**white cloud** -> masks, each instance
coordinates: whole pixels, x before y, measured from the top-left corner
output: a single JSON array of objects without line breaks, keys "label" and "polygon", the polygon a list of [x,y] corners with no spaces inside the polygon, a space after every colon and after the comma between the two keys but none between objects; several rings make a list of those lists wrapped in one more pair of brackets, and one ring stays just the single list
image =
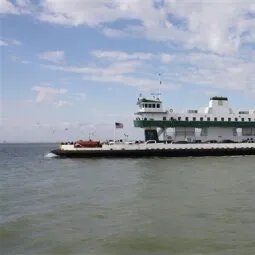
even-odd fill
[{"label": "white cloud", "polygon": [[[28,14],[46,22],[69,26],[76,26],[87,25],[99,29],[107,36],[114,37],[131,36],[159,42],[176,47],[178,51],[157,53],[145,52],[130,52],[102,50],[93,51],[92,55],[94,58],[93,65],[78,66],[58,65],[65,61],[65,55],[63,51],[44,52],[39,56],[43,59],[55,63],[55,65],[44,65],[49,69],[58,71],[74,73],[81,75],[83,79],[88,80],[127,85],[142,88],[154,88],[158,86],[156,78],[158,72],[163,72],[163,86],[178,87],[184,85],[195,85],[204,86],[208,89],[223,88],[254,91],[255,77],[254,55],[255,31],[255,22],[254,17],[255,13],[254,0],[224,0],[220,1],[206,0],[189,1],[185,0],[147,0],[68,0],[64,1],[56,0],[41,0],[38,6],[27,0],[9,1],[0,1],[0,13],[25,14],[25,7],[29,10]],[[117,30],[114,21],[125,20]],[[0,45],[8,44],[6,40],[1,40]]]},{"label": "white cloud", "polygon": [[31,1],[29,0],[16,0],[16,2],[17,6],[22,7],[29,7],[31,5]]},{"label": "white cloud", "polygon": [[21,59],[17,56],[13,56],[15,55],[11,56],[11,60],[12,62],[16,62]]},{"label": "white cloud", "polygon": [[8,46],[8,42],[7,44],[4,40],[0,40],[0,46]]},{"label": "white cloud", "polygon": [[17,45],[16,46],[22,45],[23,44],[19,41],[14,39],[0,39],[0,46]]},{"label": "white cloud", "polygon": [[57,108],[63,107],[64,106],[71,105],[73,104],[67,101],[61,100],[60,100],[55,103],[55,104]]},{"label": "white cloud", "polygon": [[11,0],[0,0],[0,13],[5,14],[20,15],[22,14],[31,15],[35,14],[36,10],[36,6],[33,4],[31,0],[16,0],[14,4]]},{"label": "white cloud", "polygon": [[[235,54],[244,45],[248,42],[254,42],[254,0],[247,0],[243,1],[237,0],[224,0],[220,1],[206,0],[189,1],[185,0],[166,0],[162,1],[154,0],[113,0],[109,2],[109,0],[69,0],[65,1],[55,0],[42,0],[37,4],[34,2],[26,0],[18,0],[15,5],[9,1],[2,0],[0,6],[0,13],[25,14],[33,15],[36,18],[46,22],[69,26],[75,26],[86,25],[99,28],[108,36],[138,36],[146,38],[150,40],[176,43],[187,49],[198,49],[223,54]],[[114,29],[109,24],[118,20],[126,20],[126,25],[120,29]]]},{"label": "white cloud", "polygon": [[123,34],[128,33],[133,35],[133,33],[139,31],[140,35],[152,40],[171,41],[181,43],[188,48],[199,48],[220,53],[226,53],[235,52],[242,43],[242,34],[247,28],[244,29],[241,25],[247,19],[245,15],[248,11],[252,11],[252,4],[254,4],[252,0],[240,1],[210,1],[206,0],[190,1],[186,1],[182,0],[178,1],[166,0],[161,8],[155,8],[155,1],[133,0],[114,0],[110,5],[108,0],[87,1],[75,0],[67,2],[63,2],[54,0],[47,0],[43,2],[44,10],[43,20],[55,23],[74,25],[86,24],[92,26],[114,21],[118,19],[132,19],[141,22],[136,26],[128,27],[119,31],[105,27],[105,33],[116,34],[120,33]]},{"label": "white cloud", "polygon": [[120,38],[128,36],[129,36],[131,35],[126,32],[127,31],[123,31],[116,29],[109,28],[105,27],[107,28],[103,28],[103,33],[108,37],[118,38],[118,37]]},{"label": "white cloud", "polygon": [[28,64],[32,63],[32,61],[26,60],[22,60],[21,63],[24,64]]},{"label": "white cloud", "polygon": [[52,70],[56,70],[80,74],[85,74],[106,75],[112,75],[117,74],[130,73],[134,71],[140,64],[141,66],[141,62],[137,61],[124,61],[116,63],[111,63],[110,65],[102,67],[93,67],[87,66],[83,67],[67,66],[47,65],[43,66]]},{"label": "white cloud", "polygon": [[175,58],[175,62],[176,67],[172,71],[169,67],[168,75],[172,78],[176,78],[182,83],[186,84],[208,86],[212,88],[222,88],[236,90],[254,90],[255,72],[254,74],[255,66],[255,62],[247,60],[242,58],[221,56],[212,54],[191,53],[189,54],[180,56]]},{"label": "white cloud", "polygon": [[26,105],[34,103],[34,100],[28,99],[24,100],[23,99],[23,103]]},{"label": "white cloud", "polygon": [[17,14],[18,12],[17,8],[9,1],[7,0],[1,0],[0,3],[0,13],[7,14]]},{"label": "white cloud", "polygon": [[118,83],[130,86],[135,86],[141,88],[150,87],[154,87],[158,85],[158,81],[138,78],[136,78],[127,75],[132,74],[141,63],[136,61],[123,61],[121,62],[113,63],[105,67],[76,67],[68,66],[63,67],[61,66],[44,66],[47,68],[54,70],[80,74],[83,74],[83,79],[85,80],[100,81],[104,83],[109,82]]},{"label": "white cloud", "polygon": [[161,53],[161,61],[164,63],[168,63],[170,62],[175,58],[171,55],[163,53],[162,55]]},{"label": "white cloud", "polygon": [[40,59],[45,60],[51,62],[57,63],[61,63],[65,61],[65,55],[64,51],[45,51],[47,52],[40,53],[39,56]]},{"label": "white cloud", "polygon": [[85,100],[87,96],[86,95],[85,93],[80,92],[78,93],[73,93],[74,98],[77,100]]},{"label": "white cloud", "polygon": [[10,42],[8,43],[15,45],[22,45],[22,43],[20,41],[13,39],[8,41]]},{"label": "white cloud", "polygon": [[10,58],[12,62],[14,62],[24,64],[28,64],[32,63],[32,61],[26,60],[22,60],[19,56],[11,55]]},{"label": "white cloud", "polygon": [[99,59],[102,58],[106,59],[119,61],[134,60],[147,60],[152,58],[153,56],[153,54],[149,53],[145,53],[141,52],[139,53],[129,54],[125,52],[119,51],[98,51],[98,50],[92,52],[92,55]]},{"label": "white cloud", "polygon": [[39,103],[43,102],[47,100],[48,100],[54,96],[67,93],[67,90],[62,88],[58,89],[52,88],[46,85],[42,86],[36,86],[32,87],[32,90],[38,92],[36,99],[36,102]]},{"label": "white cloud", "polygon": [[129,53],[121,51],[105,51],[95,50],[97,51],[93,51],[91,54],[98,59],[105,59],[111,61],[118,61],[137,60],[145,60],[158,59],[163,63],[168,63],[174,60],[174,56],[169,54],[163,53],[158,53],[154,54],[147,52],[148,53],[144,52]]},{"label": "white cloud", "polygon": [[116,1],[112,1],[110,4],[108,0],[97,0],[93,1],[85,0],[60,1],[50,0],[44,0],[42,3],[43,11],[38,18],[43,21],[65,25],[71,25],[76,26],[84,24],[91,26],[97,25],[101,23],[113,21],[123,17],[123,13],[116,10],[117,5]]},{"label": "white cloud", "polygon": [[[162,89],[167,88],[179,88],[184,85],[197,85],[212,88],[223,88],[237,90],[245,90],[254,91],[255,77],[255,62],[247,58],[226,56],[214,54],[194,52],[188,52],[180,53],[176,52],[172,54],[162,53],[149,54],[142,52],[129,53],[117,51],[94,51],[93,55],[99,62],[94,62],[94,66],[84,66],[84,67],[48,65],[44,67],[51,69],[65,72],[76,73],[82,75],[84,80],[98,81],[101,83],[113,83],[136,87],[140,89],[157,89],[159,82],[155,79],[159,71],[162,75]],[[101,63],[102,59],[106,59],[108,63]]]},{"label": "white cloud", "polygon": [[[75,73],[83,75],[83,80],[99,81],[103,83],[110,83],[123,84],[123,85],[136,87],[140,89],[152,89],[158,87],[159,81],[155,79],[151,79],[141,78],[141,75],[138,76],[136,75],[139,69],[139,67],[144,68],[144,63],[140,61],[135,60],[119,61],[115,62],[114,60],[108,65],[103,67],[99,66],[95,67],[84,67],[64,66],[45,65],[44,67],[48,68],[52,70],[56,70],[66,72]],[[135,53],[130,55],[123,53],[120,58],[131,59],[135,56],[146,56],[141,53]],[[169,88],[176,89],[179,85],[174,85],[169,83],[167,84],[165,83],[160,86],[163,88]],[[115,54],[108,54],[112,57],[115,57]],[[156,77],[156,72],[154,77]]]},{"label": "white cloud", "polygon": [[211,96],[210,97],[218,95],[219,92],[214,90],[206,90],[205,92],[204,90],[204,94],[207,96]]},{"label": "white cloud", "polygon": [[[102,75],[104,76],[93,75],[88,77],[84,75],[84,80],[101,81],[99,82],[108,83],[116,83],[139,88],[141,90],[148,90],[155,89],[159,87],[159,83],[158,80],[139,78],[131,77],[133,76],[122,75],[118,74],[120,75]],[[179,86],[172,84],[166,84],[161,85],[162,90],[163,89],[177,89],[180,87]]]}]

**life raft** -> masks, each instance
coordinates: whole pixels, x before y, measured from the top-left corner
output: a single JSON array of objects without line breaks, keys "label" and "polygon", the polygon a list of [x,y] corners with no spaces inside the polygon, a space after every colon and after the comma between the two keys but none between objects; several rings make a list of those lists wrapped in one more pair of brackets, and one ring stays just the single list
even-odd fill
[{"label": "life raft", "polygon": [[76,141],[74,145],[76,146],[74,147],[88,147],[90,148],[101,147],[100,141],[95,141],[89,140],[85,141],[83,140],[79,140],[77,141]]}]

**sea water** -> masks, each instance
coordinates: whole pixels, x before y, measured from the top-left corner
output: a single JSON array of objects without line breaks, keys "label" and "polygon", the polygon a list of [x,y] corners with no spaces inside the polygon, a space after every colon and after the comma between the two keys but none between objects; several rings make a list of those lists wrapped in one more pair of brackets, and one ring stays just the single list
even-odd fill
[{"label": "sea water", "polygon": [[196,255],[200,254],[227,255],[255,254],[255,156],[238,157],[170,158],[126,159],[60,159],[48,153],[58,145],[52,144],[2,144],[0,148],[0,207],[1,211],[0,226],[1,255],[51,255],[64,254],[87,255],[108,255],[112,254],[135,255],[164,255],[171,254]]}]

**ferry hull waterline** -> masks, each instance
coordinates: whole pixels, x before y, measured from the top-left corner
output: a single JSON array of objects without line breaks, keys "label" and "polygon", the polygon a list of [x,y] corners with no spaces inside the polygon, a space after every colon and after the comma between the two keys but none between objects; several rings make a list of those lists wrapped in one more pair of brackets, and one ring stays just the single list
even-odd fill
[{"label": "ferry hull waterline", "polygon": [[[81,140],[69,143],[62,143],[59,147],[51,152],[60,157],[85,158],[105,157],[110,158],[122,158],[129,157],[133,158],[146,157],[193,157],[216,156],[230,156],[255,155],[255,109],[234,111],[229,104],[227,97],[214,97],[210,98],[209,105],[200,111],[195,109],[179,112],[172,108],[164,110],[162,101],[159,97],[151,99],[144,98],[141,94],[137,102],[138,110],[135,114],[134,123],[134,127],[143,129],[145,141],[134,141],[120,140],[116,141],[115,136],[115,128],[123,128],[123,124],[118,122],[114,122],[114,140],[109,142],[91,141],[85,141]],[[171,129],[171,134],[168,133],[169,129]]]},{"label": "ferry hull waterline", "polygon": [[222,148],[200,149],[159,149],[127,150],[90,150],[82,151],[80,150],[76,151],[56,149],[51,152],[62,158],[134,158],[157,157],[195,157],[218,156],[236,156],[255,155],[255,148],[247,148]]}]

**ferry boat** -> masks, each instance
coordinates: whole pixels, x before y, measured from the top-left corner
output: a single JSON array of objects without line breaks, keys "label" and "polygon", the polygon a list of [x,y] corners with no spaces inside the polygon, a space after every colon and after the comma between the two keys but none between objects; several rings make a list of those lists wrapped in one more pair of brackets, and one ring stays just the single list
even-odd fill
[{"label": "ferry boat", "polygon": [[61,143],[59,147],[51,152],[61,157],[153,157],[151,156],[163,157],[211,156],[250,155],[255,155],[255,109],[235,111],[230,105],[227,97],[217,96],[211,97],[208,105],[200,110],[196,109],[190,109],[181,112],[171,108],[163,109],[163,102],[159,97],[155,98],[147,98],[140,95],[137,101],[138,110],[135,114],[134,120],[134,127],[144,129],[144,141],[115,141],[109,142],[91,141],[78,141],[70,143]]}]

